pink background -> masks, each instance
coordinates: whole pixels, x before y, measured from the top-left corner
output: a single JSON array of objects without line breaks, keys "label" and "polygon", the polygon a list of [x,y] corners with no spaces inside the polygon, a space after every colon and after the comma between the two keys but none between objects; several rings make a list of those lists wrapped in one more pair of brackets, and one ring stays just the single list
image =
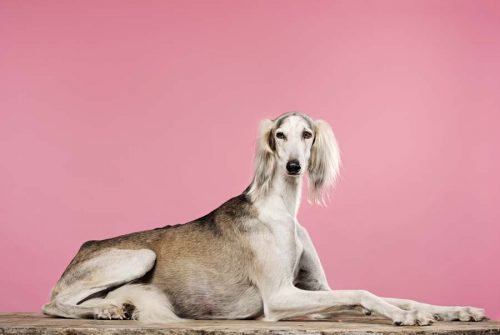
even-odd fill
[{"label": "pink background", "polygon": [[384,296],[407,297],[438,304],[485,306],[490,317],[500,318],[500,127],[500,1],[223,1],[93,1],[0,1],[0,311],[36,311],[48,298],[49,291],[82,242],[195,219],[242,191],[251,180],[256,128],[260,119],[297,109],[332,123],[343,153],[342,177],[327,209],[304,204],[299,217],[314,239],[332,286],[341,289],[367,289]]}]

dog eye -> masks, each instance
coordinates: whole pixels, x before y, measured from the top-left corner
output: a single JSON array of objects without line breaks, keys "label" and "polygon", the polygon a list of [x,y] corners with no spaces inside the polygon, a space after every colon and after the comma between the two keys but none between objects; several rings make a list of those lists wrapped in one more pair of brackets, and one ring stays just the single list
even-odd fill
[{"label": "dog eye", "polygon": [[284,139],[286,138],[283,132],[277,132],[276,135],[277,138],[280,139]]},{"label": "dog eye", "polygon": [[308,139],[312,137],[312,133],[308,131],[304,131],[302,136],[303,136],[304,139]]}]

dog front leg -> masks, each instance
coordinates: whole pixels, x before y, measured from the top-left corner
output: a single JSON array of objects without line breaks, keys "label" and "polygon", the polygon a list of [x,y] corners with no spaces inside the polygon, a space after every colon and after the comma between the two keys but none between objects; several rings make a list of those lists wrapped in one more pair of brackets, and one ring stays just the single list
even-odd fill
[{"label": "dog front leg", "polygon": [[405,311],[395,306],[367,291],[361,290],[308,291],[293,287],[289,287],[285,289],[282,289],[265,300],[264,307],[265,316],[264,320],[271,321],[323,311],[328,308],[345,306],[360,305],[364,308],[376,312],[389,318],[397,325],[428,325],[433,322],[433,318],[432,314],[419,311]]},{"label": "dog front leg", "polygon": [[327,279],[317,252],[309,235],[306,229],[298,223],[297,226],[297,236],[303,247],[303,251],[299,263],[299,270],[297,275],[294,279],[294,285],[301,289],[314,291],[323,290],[331,290],[328,283]]}]

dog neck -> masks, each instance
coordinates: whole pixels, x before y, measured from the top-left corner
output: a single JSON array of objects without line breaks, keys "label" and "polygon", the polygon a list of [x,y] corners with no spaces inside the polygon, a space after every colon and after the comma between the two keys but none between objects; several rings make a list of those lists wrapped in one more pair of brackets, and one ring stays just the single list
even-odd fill
[{"label": "dog neck", "polygon": [[287,176],[280,174],[276,174],[272,180],[271,187],[267,196],[266,196],[270,201],[272,197],[273,198],[280,198],[290,215],[296,218],[300,204],[302,191],[302,177],[297,177]]}]

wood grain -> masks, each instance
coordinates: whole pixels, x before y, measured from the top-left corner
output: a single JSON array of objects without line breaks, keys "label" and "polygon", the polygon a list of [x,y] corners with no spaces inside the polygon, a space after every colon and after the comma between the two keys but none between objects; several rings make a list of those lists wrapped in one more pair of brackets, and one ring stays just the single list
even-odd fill
[{"label": "wood grain", "polygon": [[216,320],[210,321],[192,320],[178,323],[160,324],[144,324],[134,321],[63,319],[49,317],[40,314],[20,313],[0,313],[0,335],[21,334],[37,335],[41,334],[60,335],[109,335],[122,334],[145,335],[177,335],[198,334],[202,335],[251,334],[255,335],[260,334],[346,334],[355,335],[368,334],[372,335],[403,334],[436,335],[440,334],[453,335],[464,334],[469,335],[500,334],[500,321],[472,322],[437,322],[431,326],[419,327],[399,327],[391,325],[388,320],[372,316],[362,316],[354,314],[338,314],[327,320],[317,321],[296,320],[292,321],[268,322],[249,320]]}]

